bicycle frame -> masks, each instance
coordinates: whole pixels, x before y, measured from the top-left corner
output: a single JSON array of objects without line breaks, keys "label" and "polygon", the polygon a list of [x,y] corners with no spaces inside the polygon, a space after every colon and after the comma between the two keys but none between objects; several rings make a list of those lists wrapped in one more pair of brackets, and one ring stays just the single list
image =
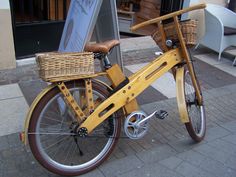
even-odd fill
[{"label": "bicycle frame", "polygon": [[[86,128],[88,134],[101,123],[111,115],[118,110],[123,107],[125,108],[127,113],[131,113],[132,109],[137,107],[135,100],[136,97],[141,93],[156,80],[160,77],[165,73],[172,69],[174,75],[177,83],[181,81],[183,74],[183,66],[185,62],[188,69],[192,79],[194,87],[196,91],[196,95],[199,105],[202,105],[202,98],[201,91],[198,85],[190,58],[186,48],[182,33],[180,29],[178,19],[178,15],[189,11],[198,9],[205,8],[205,4],[201,4],[178,11],[155,19],[150,20],[135,26],[130,29],[134,30],[150,24],[157,23],[159,28],[162,35],[162,41],[166,40],[163,27],[161,21],[169,18],[173,18],[175,27],[177,31],[178,36],[180,43],[180,48],[173,49],[169,50],[167,47],[164,54],[154,60],[146,66],[137,72],[132,75],[128,78],[129,82],[122,87],[110,96],[110,97],[100,104],[90,103],[89,105],[89,99],[88,99],[86,100],[90,107],[87,111],[91,113],[87,118],[74,100],[69,93],[63,82],[58,82],[55,84],[53,84],[47,88],[41,93],[39,95],[33,103],[27,116],[26,122],[25,126],[24,137],[25,138],[27,133],[29,121],[32,113],[39,100],[49,91],[57,85],[65,97],[68,105],[74,110],[77,120],[81,123],[80,128]],[[180,109],[181,121],[184,123],[189,122],[185,107],[187,106],[182,105],[183,109],[181,109],[181,104],[185,101],[178,99],[181,97],[179,92],[183,93],[183,88],[177,88],[177,95],[178,105],[180,105]],[[105,73],[111,81],[113,85],[117,86],[120,83],[115,83],[116,77],[115,79],[114,72],[116,75],[116,71],[120,69],[116,64],[109,69]],[[86,82],[94,77],[98,76],[99,74],[85,78],[80,78],[85,80],[85,87],[91,90],[93,88]],[[86,93],[89,98],[90,98],[91,91]],[[124,79],[122,75],[120,80]],[[74,80],[78,79],[78,78],[74,78]],[[26,143],[25,139],[24,140],[25,144]]]},{"label": "bicycle frame", "polygon": [[[84,121],[80,127],[85,127],[89,133],[97,126],[116,111],[128,103],[136,97],[156,80],[165,73],[180,63],[184,61],[186,62],[189,71],[193,82],[193,85],[196,91],[196,94],[199,105],[203,104],[202,103],[202,98],[201,91],[198,85],[193,68],[184,40],[179,24],[178,15],[189,11],[198,9],[205,8],[205,4],[201,4],[195,6],[178,11],[155,19],[150,20],[135,26],[130,29],[135,30],[144,26],[149,25],[157,22],[162,34],[162,41],[166,41],[164,31],[161,21],[171,18],[174,18],[174,23],[180,43],[181,49],[173,49],[164,53],[162,56],[156,59],[148,65],[136,73],[129,77],[130,82],[98,106],[96,110]],[[104,110],[107,113],[103,114]],[[184,120],[187,122],[190,120]]]},{"label": "bicycle frame", "polygon": [[[178,39],[180,43],[180,47],[182,51],[183,55],[184,58],[191,76],[192,82],[193,80],[193,85],[196,91],[196,94],[199,105],[201,105],[203,100],[202,99],[201,91],[198,85],[191,62],[190,57],[187,50],[184,40],[179,24],[178,16],[184,13],[195,10],[204,8],[207,6],[204,4],[200,4],[188,8],[162,16],[154,19],[149,20],[139,24],[132,27],[131,26],[131,31],[134,31],[145,26],[153,24],[157,24],[160,30],[160,31],[162,38],[162,42],[165,42],[166,40],[166,39],[163,27],[161,22],[164,20],[166,20],[172,18],[174,19],[174,25],[176,29],[178,37]],[[168,51],[168,49],[166,46],[165,51]]]},{"label": "bicycle frame", "polygon": [[[107,118],[119,109],[129,103],[134,99],[141,93],[156,80],[169,70],[183,61],[183,57],[179,49],[174,49],[167,52],[158,58],[157,58],[149,64],[136,73],[135,73],[129,77],[129,83],[115,93],[99,105],[91,115],[82,123],[80,127],[85,127],[89,133],[97,126]],[[107,112],[103,114],[105,110]]]}]

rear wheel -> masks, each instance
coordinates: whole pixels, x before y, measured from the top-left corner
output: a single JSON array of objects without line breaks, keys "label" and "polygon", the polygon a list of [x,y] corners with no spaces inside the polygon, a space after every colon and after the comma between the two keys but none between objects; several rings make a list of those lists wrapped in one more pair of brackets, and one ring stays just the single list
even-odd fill
[{"label": "rear wheel", "polygon": [[206,124],[205,109],[204,104],[200,105],[199,104],[196,96],[196,92],[194,87],[192,81],[190,74],[188,70],[186,70],[184,74],[184,97],[186,105],[187,112],[189,120],[189,122],[187,123],[185,123],[186,128],[189,134],[194,141],[199,142],[204,138],[206,130]]},{"label": "rear wheel", "polygon": [[[93,169],[99,165],[110,155],[118,140],[121,127],[121,119],[119,119],[117,113],[115,113],[94,129],[92,133],[85,137],[80,137],[77,132],[79,125],[65,102],[64,97],[56,86],[55,88],[49,91],[39,102],[33,111],[31,121],[30,119],[28,134],[29,144],[33,154],[40,164],[50,171],[60,175],[73,176],[85,173]],[[83,83],[78,81],[74,81],[65,84],[83,111],[86,112],[87,105],[83,98],[85,97],[85,87]],[[109,93],[103,85],[93,82],[93,98],[97,105],[108,97]]]}]

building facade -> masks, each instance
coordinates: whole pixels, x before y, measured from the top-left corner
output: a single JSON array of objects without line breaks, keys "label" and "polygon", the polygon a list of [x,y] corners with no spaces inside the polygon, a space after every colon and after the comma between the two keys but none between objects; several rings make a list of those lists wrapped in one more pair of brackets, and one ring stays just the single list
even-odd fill
[{"label": "building facade", "polygon": [[[57,50],[60,40],[61,35],[69,6],[71,0],[0,0],[0,69],[16,68],[16,60],[28,57],[38,52]],[[159,0],[117,0],[117,8],[120,25],[120,30],[126,32],[130,27],[126,26],[129,20],[133,23],[138,23],[145,20],[182,8],[184,0],[164,0],[165,4]],[[225,6],[227,2],[226,0],[190,0],[191,4],[202,3],[200,2],[211,3],[216,3]],[[202,13],[193,14],[190,15],[198,18],[203,25],[204,25]],[[151,9],[150,4],[151,2],[157,8]],[[202,27],[199,31],[202,35],[204,27]],[[135,19],[133,22],[133,15],[135,15]]]},{"label": "building facade", "polygon": [[0,69],[4,69],[17,67],[16,66],[16,62],[14,44],[13,33],[11,17],[10,5],[9,0],[1,0],[0,3]]}]

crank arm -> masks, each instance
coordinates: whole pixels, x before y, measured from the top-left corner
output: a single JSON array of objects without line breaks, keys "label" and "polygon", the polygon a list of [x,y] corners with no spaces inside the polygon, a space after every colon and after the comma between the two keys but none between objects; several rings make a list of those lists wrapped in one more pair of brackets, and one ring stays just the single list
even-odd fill
[{"label": "crank arm", "polygon": [[168,113],[164,110],[159,110],[155,111],[151,114],[139,122],[137,125],[138,126],[142,125],[144,123],[155,116],[157,118],[162,120],[168,116]]}]

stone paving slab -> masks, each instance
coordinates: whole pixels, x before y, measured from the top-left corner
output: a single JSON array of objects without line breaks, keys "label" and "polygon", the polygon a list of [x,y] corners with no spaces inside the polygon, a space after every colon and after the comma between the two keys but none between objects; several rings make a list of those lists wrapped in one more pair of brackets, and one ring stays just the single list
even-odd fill
[{"label": "stone paving slab", "polygon": [[29,107],[18,85],[19,84],[10,84],[12,85],[8,85],[0,86],[0,110],[1,114],[0,123],[0,136],[3,136],[9,134],[15,133],[21,131],[22,131],[24,123],[24,117],[26,117],[26,114]]},{"label": "stone paving slab", "polygon": [[10,99],[12,98],[23,97],[23,95],[17,83],[13,84],[12,84],[0,86],[0,100]]},{"label": "stone paving slab", "polygon": [[[121,51],[125,52],[136,51],[141,50],[147,48],[157,48],[157,46],[154,40],[152,40],[151,36],[146,36],[144,37],[137,37],[121,39],[120,42],[121,40]],[[160,50],[159,47],[158,49]]]},{"label": "stone paving slab", "polygon": [[216,68],[217,68],[227,73],[233,75],[231,76],[236,76],[235,68],[236,67],[232,66],[232,61],[230,61],[227,59],[222,57],[220,61],[218,61],[218,55],[217,55],[213,53],[206,53],[208,54],[203,54],[195,55],[196,59],[197,57],[198,59],[208,63]]},{"label": "stone paving slab", "polygon": [[118,175],[118,177],[125,177],[123,176],[130,177],[134,177],[132,176],[139,177],[183,177],[182,175],[177,172],[170,169],[162,165],[157,163],[152,163],[154,164],[148,164],[144,166],[141,168],[134,169],[131,171],[121,175]]},{"label": "stone paving slab", "polygon": [[172,156],[163,160],[159,161],[159,163],[172,170],[176,169],[183,161],[183,160],[175,156]]},{"label": "stone paving slab", "polygon": [[221,126],[231,132],[234,132],[235,134],[236,130],[236,125],[235,124],[227,123]]},{"label": "stone paving slab", "polygon": [[136,168],[142,168],[143,164],[143,163],[137,156],[133,155],[130,155],[126,157],[119,160],[116,160],[110,163],[106,163],[105,165],[101,165],[99,168],[105,176],[109,176],[109,177],[113,176],[117,176],[124,173],[128,172]]},{"label": "stone paving slab", "polygon": [[207,172],[206,171],[196,167],[197,166],[194,166],[186,162],[184,162],[180,164],[176,169],[177,172],[186,177],[214,177],[214,175]]}]

